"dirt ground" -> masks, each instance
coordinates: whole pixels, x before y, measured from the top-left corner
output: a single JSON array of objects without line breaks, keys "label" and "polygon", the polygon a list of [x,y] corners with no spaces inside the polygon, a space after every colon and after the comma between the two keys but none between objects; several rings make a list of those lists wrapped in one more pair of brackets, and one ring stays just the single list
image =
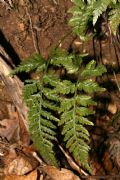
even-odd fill
[{"label": "dirt ground", "polygon": [[[57,45],[60,40],[64,36],[70,31],[70,27],[68,27],[67,23],[70,16],[67,12],[68,10],[71,6],[71,2],[62,0],[61,3],[58,4],[51,0],[50,1],[46,0],[41,0],[43,1],[34,1],[34,3],[29,3],[26,9],[26,5],[23,3],[24,4],[17,5],[16,9],[10,10],[9,10],[1,4],[0,9],[0,20],[1,30],[4,36],[9,42],[13,47],[18,55],[19,58],[25,58],[36,51],[35,48],[33,41],[32,34],[33,33],[34,35],[36,46],[38,50],[43,56],[47,57],[50,49]],[[71,44],[74,39],[74,37],[70,35],[68,38],[64,41],[63,48],[68,49],[69,49]],[[32,31],[31,28],[31,24],[32,23]],[[30,18],[32,22],[31,23],[30,22]]]},{"label": "dirt ground", "polygon": [[33,2],[28,1],[27,5],[24,0],[20,0],[18,4],[17,2],[11,9],[10,5],[4,7],[3,3],[0,3],[0,17],[1,39],[1,43],[15,62],[15,65],[19,63],[20,59],[24,59],[28,57],[37,51],[45,57],[47,58],[50,50],[57,46],[60,40],[64,37],[64,41],[60,44],[61,48],[62,48],[68,51],[74,51],[88,53],[90,54],[90,56],[97,57],[98,61],[100,58],[106,64],[111,64],[116,67],[118,64],[116,56],[118,56],[119,52],[117,48],[115,49],[111,43],[111,40],[107,33],[107,28],[103,23],[103,28],[100,33],[98,37],[99,39],[95,38],[87,42],[81,42],[80,39],[71,33],[71,28],[68,24],[71,15],[68,11],[72,5],[71,1],[62,0],[58,1],[52,0],[37,0]]},{"label": "dirt ground", "polygon": [[[91,145],[92,149],[90,154],[90,161],[96,175],[115,175],[119,174],[120,166],[120,136],[119,138],[120,130],[120,122],[119,113],[117,120],[114,124],[110,124],[111,120],[116,113],[120,111],[120,104],[119,102],[120,96],[117,85],[120,81],[119,65],[120,61],[120,45],[116,36],[112,39],[105,24],[102,25],[103,29],[101,29],[98,36],[87,42],[82,42],[77,36],[73,34],[71,28],[68,24],[71,15],[68,11],[72,6],[72,2],[67,0],[43,0],[27,1],[21,0],[19,1],[10,1],[15,3],[9,4],[9,1],[4,1],[8,4],[6,4],[0,1],[0,44],[8,56],[9,58],[5,61],[13,68],[20,63],[21,60],[24,60],[32,54],[35,53],[39,53],[46,58],[48,57],[51,50],[58,45],[63,49],[70,52],[84,53],[88,53],[92,57],[97,59],[97,61],[101,62],[108,67],[108,74],[102,77],[102,83],[106,87],[108,91],[103,94],[99,96],[96,95],[96,99],[99,101],[96,113],[95,126],[93,129],[90,129],[92,138]],[[9,108],[12,100],[2,80],[0,82],[0,121],[11,118],[10,115]],[[19,138],[14,140],[14,142],[21,139],[24,133],[23,131]],[[29,144],[29,137],[25,135],[26,143]],[[117,177],[113,177],[109,176],[108,179],[117,179]],[[37,165],[36,161],[32,168],[34,169]],[[13,110],[14,114],[15,119],[17,115],[15,114],[16,110]],[[1,159],[1,164],[0,166],[4,166]],[[0,51],[0,56],[4,57],[1,52]],[[23,125],[19,128],[22,129]],[[2,126],[0,123],[0,129]],[[102,179],[101,177],[96,179]]]}]

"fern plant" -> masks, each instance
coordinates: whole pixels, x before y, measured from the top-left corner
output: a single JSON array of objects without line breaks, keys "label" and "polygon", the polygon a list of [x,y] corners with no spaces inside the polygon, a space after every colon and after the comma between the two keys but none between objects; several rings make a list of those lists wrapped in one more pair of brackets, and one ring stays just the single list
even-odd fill
[{"label": "fern plant", "polygon": [[42,74],[40,79],[32,80],[27,80],[24,87],[23,95],[26,102],[29,108],[29,129],[31,137],[33,141],[40,153],[45,162],[52,165],[58,166],[59,162],[56,156],[55,150],[56,146],[56,141],[59,141],[58,134],[58,128],[63,138],[63,143],[72,155],[73,155],[74,159],[90,172],[91,172],[88,161],[88,153],[90,148],[88,145],[89,137],[89,133],[87,129],[86,125],[93,125],[93,123],[89,120],[89,116],[95,113],[91,107],[96,105],[92,97],[94,92],[103,91],[104,89],[99,86],[96,82],[94,77],[101,76],[106,70],[104,66],[95,64],[97,63],[93,60],[85,66],[84,63],[84,55],[80,55],[70,54],[64,53],[59,50],[54,50],[56,51],[52,52],[48,60],[44,60],[41,56],[37,55],[31,57],[29,61],[25,61],[19,66],[15,69],[13,73],[26,72],[36,71]]},{"label": "fern plant", "polygon": [[88,33],[87,35],[87,30],[89,26],[90,23],[94,24],[92,25],[94,26],[98,20],[98,19],[102,14],[108,10],[108,19],[111,29],[114,35],[115,34],[116,34],[117,29],[120,23],[120,0],[74,0],[74,7],[69,11],[72,13],[72,17],[70,20],[69,24],[73,27],[73,31],[83,40],[87,40],[89,37]]}]

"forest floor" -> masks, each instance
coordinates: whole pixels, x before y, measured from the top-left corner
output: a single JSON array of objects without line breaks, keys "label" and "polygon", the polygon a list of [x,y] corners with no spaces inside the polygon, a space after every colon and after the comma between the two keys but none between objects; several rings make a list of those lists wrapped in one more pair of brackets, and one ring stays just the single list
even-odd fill
[{"label": "forest floor", "polygon": [[[120,81],[119,62],[120,49],[118,48],[120,45],[118,41],[114,38],[114,43],[111,43],[111,39],[107,31],[107,27],[103,24],[102,34],[95,38],[86,42],[82,42],[77,36],[73,34],[71,28],[68,24],[71,14],[67,12],[72,6],[72,2],[65,0],[43,0],[27,1],[21,0],[19,1],[0,1],[0,79],[0,179],[12,180],[13,179],[19,180],[28,179],[42,179],[67,180],[71,179],[76,180],[78,176],[82,179],[110,179],[108,180],[120,179],[119,170],[120,172],[120,93],[119,85]],[[58,45],[64,50],[69,52],[84,53],[88,53],[90,57],[94,57],[97,61],[106,65],[109,72],[99,79],[97,80],[108,90],[96,97],[98,104],[96,111],[94,123],[96,125],[90,129],[91,139],[90,145],[91,147],[89,162],[96,176],[94,177],[89,177],[85,176],[86,172],[80,173],[76,170],[75,166],[71,167],[72,162],[67,168],[72,171],[61,171],[49,166],[42,167],[38,173],[37,169],[39,169],[39,162],[33,155],[36,150],[31,144],[31,141],[27,129],[26,124],[23,119],[26,118],[26,108],[22,100],[21,93],[21,89],[23,86],[23,82],[26,78],[26,76],[18,77],[20,78],[15,77],[14,82],[9,77],[5,77],[9,72],[23,60],[24,60],[34,53],[39,53],[47,59],[51,50]],[[36,74],[31,74],[31,78],[35,78]],[[14,84],[15,87],[9,85],[9,81]]]}]

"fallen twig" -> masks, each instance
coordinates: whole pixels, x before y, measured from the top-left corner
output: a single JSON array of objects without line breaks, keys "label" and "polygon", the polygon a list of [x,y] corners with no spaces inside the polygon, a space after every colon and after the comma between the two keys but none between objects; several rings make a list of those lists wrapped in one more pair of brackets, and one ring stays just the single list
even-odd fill
[{"label": "fallen twig", "polygon": [[59,147],[65,156],[67,158],[68,162],[73,169],[77,171],[80,175],[83,175],[88,176],[88,174],[76,164],[72,158],[65,152],[61,145],[59,145]]},{"label": "fallen twig", "polygon": [[36,40],[33,29],[33,25],[31,17],[29,12],[27,6],[25,7],[26,9],[26,13],[28,17],[30,25],[32,35],[32,39],[34,47],[35,50],[38,55],[39,51],[37,45]]},{"label": "fallen twig", "polygon": [[37,159],[40,164],[41,165],[45,165],[45,164],[40,158],[37,154],[36,152],[32,152],[32,155],[35,156],[33,157]]}]

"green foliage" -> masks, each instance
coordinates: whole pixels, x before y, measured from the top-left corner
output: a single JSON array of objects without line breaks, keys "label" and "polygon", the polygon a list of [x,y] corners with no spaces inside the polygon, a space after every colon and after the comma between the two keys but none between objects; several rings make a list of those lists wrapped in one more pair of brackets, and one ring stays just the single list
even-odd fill
[{"label": "green foliage", "polygon": [[112,30],[113,34],[116,34],[117,27],[120,25],[120,2],[117,6],[116,3],[114,6],[113,4],[113,9],[111,10],[109,14],[110,26]]},{"label": "green foliage", "polygon": [[50,102],[51,96],[49,96],[49,98],[44,97],[44,93],[45,94],[50,91],[50,88],[48,88],[48,89],[44,87],[45,83],[44,84],[44,79],[40,80],[42,81],[38,80],[27,81],[25,86],[24,87],[24,98],[29,108],[29,129],[31,136],[32,139],[44,160],[49,164],[51,164],[57,166],[57,162],[55,156],[55,154],[53,150],[53,142],[55,141],[56,137],[56,121],[57,123],[59,119],[57,119],[53,114],[53,112],[57,110],[57,104],[54,102]]},{"label": "green foliage", "polygon": [[[55,143],[57,139],[59,142],[58,133],[60,130],[63,136],[63,141],[66,147],[73,156],[78,163],[79,163],[90,172],[91,172],[88,162],[88,153],[90,148],[87,143],[89,140],[89,133],[85,125],[94,125],[89,119],[90,115],[95,114],[91,107],[97,104],[91,99],[94,92],[103,90],[95,81],[92,77],[100,76],[106,71],[105,67],[100,65],[96,65],[94,59],[85,66],[83,62],[84,58],[84,55],[67,54],[57,50],[52,53],[47,62],[40,56],[33,56],[30,60],[23,63],[15,69],[14,73],[23,71],[27,72],[35,70],[36,71],[40,71],[42,74],[41,79],[35,80],[27,80],[24,89],[24,98],[29,108],[29,129],[32,139],[34,143],[38,149],[43,159],[49,164],[57,166],[58,162],[56,158],[56,154],[54,148],[56,148]],[[55,71],[62,69],[64,73],[57,72]],[[51,71],[51,66],[52,68],[52,74]]]},{"label": "green foliage", "polygon": [[27,58],[24,62],[23,60],[22,62],[18,67],[13,70],[12,74],[14,74],[22,72],[26,72],[35,71],[40,72],[44,70],[46,66],[46,62],[43,57],[38,54],[34,54],[36,55],[32,55],[28,60]]},{"label": "green foliage", "polygon": [[117,27],[119,26],[120,22],[120,1],[114,0],[86,0],[88,1],[82,0],[75,0],[73,1],[75,5],[74,6],[71,10],[70,12],[72,13],[72,17],[70,20],[69,24],[73,27],[73,31],[83,40],[87,40],[89,37],[89,35],[87,34],[87,30],[89,27],[90,22],[94,26],[98,20],[98,19],[102,14],[108,10],[109,10],[108,16],[108,20],[109,22],[113,33],[116,34]]}]

